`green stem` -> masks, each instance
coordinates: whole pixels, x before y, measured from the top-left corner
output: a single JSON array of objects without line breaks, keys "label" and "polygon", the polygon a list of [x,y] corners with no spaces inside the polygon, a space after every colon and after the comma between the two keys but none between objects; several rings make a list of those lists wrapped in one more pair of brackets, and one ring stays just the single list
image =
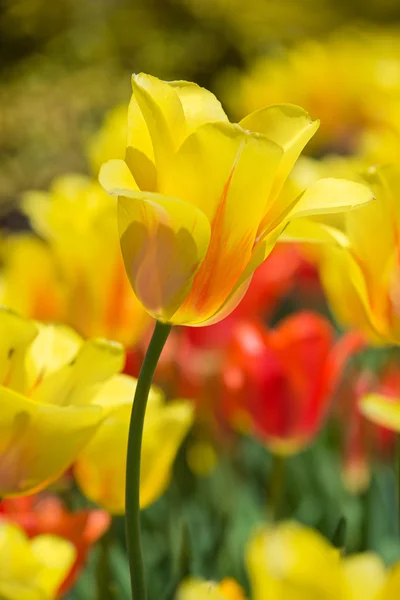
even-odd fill
[{"label": "green stem", "polygon": [[272,454],[272,468],[270,478],[270,486],[269,493],[272,521],[276,522],[281,518],[282,512],[282,502],[285,480],[285,457],[278,454]]},{"label": "green stem", "polygon": [[146,600],[146,587],[141,539],[140,516],[140,472],[143,429],[147,401],[154,373],[163,348],[173,326],[157,322],[142,365],[137,385],[132,409],[128,442],[126,477],[126,514],[125,518],[127,546],[131,580],[132,598],[136,600]]}]

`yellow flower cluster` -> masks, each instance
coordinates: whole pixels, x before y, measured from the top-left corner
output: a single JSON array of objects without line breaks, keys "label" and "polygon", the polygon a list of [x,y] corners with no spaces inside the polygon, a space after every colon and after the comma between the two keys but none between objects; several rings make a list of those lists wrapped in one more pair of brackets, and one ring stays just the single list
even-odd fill
[{"label": "yellow flower cluster", "polygon": [[[72,330],[64,326],[42,325],[21,317],[7,309],[0,308],[0,425],[1,433],[0,454],[0,497],[24,495],[42,489],[75,463],[77,479],[86,495],[113,512],[123,512],[126,446],[130,413],[136,382],[133,378],[120,374],[126,356],[121,345],[98,338],[85,341]],[[153,390],[144,432],[142,482],[143,493],[142,504],[146,506],[162,495],[168,482],[170,470],[180,443],[190,427],[192,420],[191,404],[184,400],[165,404],[160,392]]]},{"label": "yellow flower cluster", "polygon": [[315,39],[301,41],[286,52],[272,53],[256,60],[244,74],[228,73],[221,78],[220,85],[225,92],[227,104],[234,114],[240,116],[265,105],[286,102],[298,103],[313,115],[319,115],[321,126],[318,136],[310,143],[310,150],[315,152],[362,153],[372,160],[387,160],[390,153],[392,161],[398,155],[400,130],[400,48],[398,31],[387,29],[358,29],[354,27],[337,31],[322,42]]},{"label": "yellow flower cluster", "polygon": [[[372,553],[344,556],[316,531],[294,522],[285,522],[278,526],[262,528],[253,535],[249,542],[246,553],[247,568],[251,586],[251,600],[395,600],[400,593],[400,562],[388,570],[380,558]],[[237,585],[215,585],[197,580],[188,580],[181,585],[175,600],[241,600],[245,598],[244,594]]]}]

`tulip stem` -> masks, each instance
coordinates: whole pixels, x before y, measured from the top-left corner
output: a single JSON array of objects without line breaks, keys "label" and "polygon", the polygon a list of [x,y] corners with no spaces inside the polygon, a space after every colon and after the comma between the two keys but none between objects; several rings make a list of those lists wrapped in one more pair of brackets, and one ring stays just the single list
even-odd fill
[{"label": "tulip stem", "polygon": [[146,586],[141,538],[140,515],[140,477],[141,451],[144,421],[148,396],[156,367],[162,351],[172,327],[157,321],[153,334],[144,359],[139,376],[135,393],[131,416],[128,443],[126,474],[126,514],[125,518],[127,546],[131,580],[132,598],[136,600],[146,600]]},{"label": "tulip stem", "polygon": [[269,500],[270,502],[272,521],[276,522],[282,517],[282,503],[285,481],[285,457],[274,453],[272,456],[272,466],[270,478]]}]

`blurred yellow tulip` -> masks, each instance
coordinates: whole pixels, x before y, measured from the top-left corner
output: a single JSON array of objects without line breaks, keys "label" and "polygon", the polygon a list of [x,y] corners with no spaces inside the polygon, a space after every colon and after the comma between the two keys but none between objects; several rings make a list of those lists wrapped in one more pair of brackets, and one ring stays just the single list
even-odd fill
[{"label": "blurred yellow tulip", "polygon": [[347,213],[344,217],[344,230],[340,234],[333,232],[335,243],[324,245],[321,266],[321,278],[333,312],[344,325],[357,328],[366,333],[371,340],[391,344],[400,344],[400,215],[400,166],[387,166],[369,169],[363,176],[375,195],[374,201],[352,213]]},{"label": "blurred yellow tulip", "polygon": [[137,296],[149,313],[160,321],[173,324],[204,325],[219,321],[232,311],[244,295],[256,267],[263,262],[288,223],[311,214],[339,212],[369,201],[372,193],[364,186],[343,180],[323,179],[300,194],[290,183],[289,175],[303,148],[319,127],[302,108],[288,104],[269,107],[250,114],[237,125],[229,122],[218,100],[209,91],[187,82],[166,82],[141,73],[132,77],[133,93],[128,116],[128,136],[125,160],[113,160],[103,165],[99,177],[104,189],[119,197],[118,212],[121,246],[127,273]]},{"label": "blurred yellow tulip", "polygon": [[[94,402],[103,408],[106,414],[104,419],[93,438],[80,455],[75,465],[75,476],[84,494],[90,499],[114,514],[123,514],[125,509],[125,476],[129,426],[132,404],[136,386],[136,379],[123,375],[117,375],[104,385]],[[191,403],[183,400],[165,403],[162,393],[155,388],[151,388],[145,419],[141,458],[140,504],[143,509],[156,500],[165,490],[168,485],[174,460],[180,445],[193,422],[193,409]]]},{"label": "blurred yellow tulip", "polygon": [[27,235],[10,237],[3,244],[4,267],[0,284],[1,301],[28,317],[49,321],[67,323],[85,337],[98,336],[116,340],[128,346],[136,343],[149,323],[149,318],[134,294],[126,276],[119,245],[117,226],[117,209],[115,200],[106,194],[95,180],[79,175],[66,175],[54,181],[49,192],[30,192],[25,195],[23,206],[32,223],[34,229],[47,243]]},{"label": "blurred yellow tulip", "polygon": [[1,255],[2,261],[2,269],[0,273],[0,293],[1,303],[12,308],[22,315],[40,320],[51,322],[61,322],[65,320],[67,308],[66,295],[66,288],[60,277],[54,256],[49,246],[42,240],[27,233],[6,237],[3,243]]},{"label": "blurred yellow tulip", "polygon": [[28,494],[43,488],[69,468],[95,432],[102,418],[102,408],[92,403],[93,398],[112,375],[120,371],[124,363],[124,351],[120,345],[97,339],[84,342],[76,333],[66,327],[42,326],[21,317],[5,308],[0,309],[0,498]]},{"label": "blurred yellow tulip", "polygon": [[10,522],[0,522],[0,599],[5,600],[54,600],[58,595],[58,590],[74,563],[76,552],[74,546],[65,540],[51,535],[41,535],[29,540],[23,531]]},{"label": "blurred yellow tulip", "polygon": [[368,553],[342,557],[340,551],[334,547],[316,531],[294,522],[285,522],[275,527],[265,527],[256,532],[249,541],[246,553],[247,568],[252,590],[252,600],[394,600],[393,589],[400,590],[399,584],[398,569],[388,573],[381,559],[376,554]]},{"label": "blurred yellow tulip", "polygon": [[200,579],[194,578],[189,578],[180,585],[175,600],[245,600],[245,596],[243,591],[237,583],[231,579],[225,579],[218,584],[211,582],[206,582]]},{"label": "blurred yellow tulip", "polygon": [[124,158],[127,138],[127,118],[128,106],[122,105],[114,108],[107,114],[100,129],[90,140],[87,151],[89,162],[94,176],[97,176],[102,164],[108,160]]},{"label": "blurred yellow tulip", "polygon": [[400,49],[398,28],[364,27],[351,26],[340,29],[322,39],[305,39],[292,46],[286,51],[279,46],[278,50],[256,59],[245,73],[241,74],[231,71],[220,76],[219,88],[234,114],[240,116],[269,104],[293,102],[302,106],[311,113],[315,113],[322,120],[319,135],[310,143],[310,150],[325,153],[344,154],[361,153],[378,163],[389,156],[395,161],[400,145]]}]

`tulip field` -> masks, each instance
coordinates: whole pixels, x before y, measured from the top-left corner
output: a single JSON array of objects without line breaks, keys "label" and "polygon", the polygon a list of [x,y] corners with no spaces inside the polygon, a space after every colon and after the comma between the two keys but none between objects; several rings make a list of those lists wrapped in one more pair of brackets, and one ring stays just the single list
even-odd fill
[{"label": "tulip field", "polygon": [[83,1],[5,0],[0,8],[1,63],[0,210],[0,600],[397,600],[400,596],[400,9],[397,0],[323,0],[143,0]]}]

